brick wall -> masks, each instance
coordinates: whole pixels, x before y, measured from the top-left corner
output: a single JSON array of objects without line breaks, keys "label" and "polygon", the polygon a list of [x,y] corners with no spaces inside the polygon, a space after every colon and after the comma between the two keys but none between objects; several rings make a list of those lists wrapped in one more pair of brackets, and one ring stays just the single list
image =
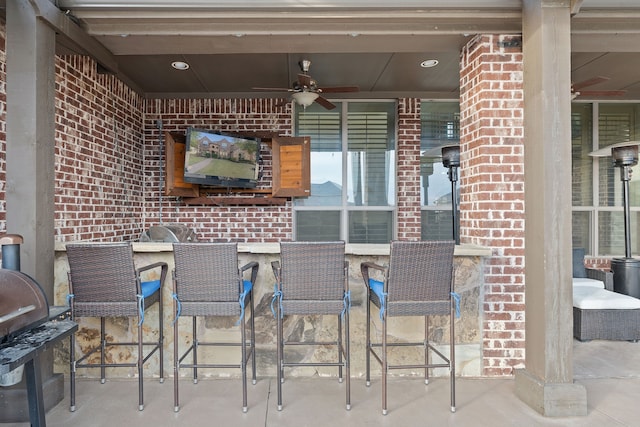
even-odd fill
[{"label": "brick wall", "polygon": [[[155,99],[147,101],[144,122],[146,176],[151,180],[145,191],[146,200],[145,222],[146,226],[162,223],[181,223],[193,228],[202,240],[224,240],[229,239],[247,242],[273,242],[292,239],[293,223],[291,201],[283,206],[186,206],[180,197],[163,196],[161,165],[164,161],[163,143],[157,121],[162,122],[162,130],[184,133],[189,126],[224,131],[249,131],[274,132],[281,135],[291,135],[293,126],[291,106],[283,100],[263,99],[202,99],[180,100]],[[420,190],[419,186],[420,116],[420,103],[418,99],[403,99],[399,101],[398,158],[398,236],[403,239],[420,240]],[[261,150],[262,161],[262,178],[257,188],[271,188],[271,152],[267,145],[263,143]],[[232,197],[242,194],[228,194]]]},{"label": "brick wall", "polygon": [[523,90],[522,52],[520,48],[500,49],[497,42],[508,36],[489,36],[476,36],[463,50],[461,60],[461,242],[476,244],[492,248],[493,256],[486,261],[485,274],[483,338],[484,342],[483,375],[511,375],[514,368],[524,367],[525,330],[524,271],[524,191]]},{"label": "brick wall", "polygon": [[397,156],[397,203],[398,239],[405,240],[420,240],[421,236],[420,174],[420,139],[421,135],[420,104],[420,99],[409,98],[411,99],[399,99],[398,104],[398,133]]},{"label": "brick wall", "polygon": [[[160,164],[164,164],[163,138],[157,125],[161,121],[163,131],[184,133],[189,126],[231,132],[245,131],[250,132],[260,131],[273,132],[282,135],[291,135],[292,116],[290,103],[283,104],[282,100],[264,99],[155,99],[147,101],[144,122],[145,154],[145,173],[152,183],[145,190],[146,201],[145,226],[163,223],[181,223],[193,228],[201,240],[213,241],[230,239],[245,242],[273,242],[292,239],[292,215],[290,202],[285,206],[213,206],[205,205],[187,207],[179,197],[164,196]],[[263,143],[261,149],[262,167],[258,188],[271,188],[271,153],[268,145]],[[229,193],[228,197],[246,196],[253,197],[248,193]]]},{"label": "brick wall", "polygon": [[115,241],[136,239],[139,235],[143,220],[145,195],[149,179],[144,173],[145,157],[142,131],[143,99],[112,75],[98,73],[96,62],[87,57],[77,56],[65,56],[56,58],[56,164],[55,225],[57,241],[92,240]]},{"label": "brick wall", "polygon": [[4,23],[0,23],[0,233],[6,232],[6,194],[5,190],[6,176],[6,50],[5,46],[6,38],[6,29]]}]

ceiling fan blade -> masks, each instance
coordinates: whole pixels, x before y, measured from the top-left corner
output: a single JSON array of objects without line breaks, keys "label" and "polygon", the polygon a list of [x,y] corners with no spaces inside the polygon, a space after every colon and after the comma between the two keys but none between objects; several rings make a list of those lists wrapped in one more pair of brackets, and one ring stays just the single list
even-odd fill
[{"label": "ceiling fan blade", "polygon": [[360,91],[358,86],[344,86],[342,87],[323,87],[319,89],[321,92],[326,93],[337,93],[352,92],[356,92]]},{"label": "ceiling fan blade", "polygon": [[317,96],[319,97],[315,99],[315,102],[319,104],[326,109],[331,110],[335,108],[336,106],[326,99],[321,96]]},{"label": "ceiling fan blade", "polygon": [[588,90],[586,91],[577,91],[578,95],[576,96],[622,96],[626,94],[628,92],[625,90],[604,90],[600,91],[594,90]]},{"label": "ceiling fan blade", "polygon": [[312,82],[311,76],[310,76],[306,74],[298,74],[298,81],[301,86],[305,87],[309,87],[311,86]]},{"label": "ceiling fan blade", "polygon": [[261,87],[253,87],[252,90],[256,90],[273,91],[281,91],[288,92],[293,90],[289,88],[279,88]]},{"label": "ceiling fan blade", "polygon": [[579,91],[580,89],[585,87],[594,85],[610,80],[610,78],[602,76],[597,76],[577,83],[572,84],[572,89],[575,91]]}]

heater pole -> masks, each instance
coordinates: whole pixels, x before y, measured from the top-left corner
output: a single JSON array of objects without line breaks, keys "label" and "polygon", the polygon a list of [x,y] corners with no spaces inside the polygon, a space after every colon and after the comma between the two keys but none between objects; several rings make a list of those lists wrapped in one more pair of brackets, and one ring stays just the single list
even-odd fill
[{"label": "heater pole", "polygon": [[626,165],[621,168],[621,178],[623,185],[623,194],[624,216],[625,247],[625,258],[631,258],[630,219],[629,189],[629,183],[631,175],[631,167]]},{"label": "heater pole", "polygon": [[453,234],[453,238],[456,244],[460,244],[460,241],[457,224],[457,210],[456,187],[456,183],[458,179],[458,166],[451,166],[449,169],[449,178],[451,182],[452,206],[452,216]]},{"label": "heater pole", "polygon": [[457,216],[456,184],[458,177],[458,169],[460,165],[460,149],[459,145],[452,145],[450,146],[445,146],[441,148],[442,160],[443,165],[448,168],[448,177],[451,182],[452,208],[452,217],[453,239],[457,245],[460,244],[460,241],[457,224],[458,223]]}]

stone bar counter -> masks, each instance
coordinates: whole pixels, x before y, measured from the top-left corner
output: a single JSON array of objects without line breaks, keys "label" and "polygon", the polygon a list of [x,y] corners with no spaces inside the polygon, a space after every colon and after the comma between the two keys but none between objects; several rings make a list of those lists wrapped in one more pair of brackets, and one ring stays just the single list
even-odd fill
[{"label": "stone bar counter", "polygon": [[[491,256],[491,249],[461,244],[455,248],[455,290],[461,297],[461,315],[456,321],[456,371],[459,376],[480,376],[482,364],[482,323],[484,272],[484,259]],[[255,307],[257,377],[275,376],[276,346],[276,322],[271,310],[271,302],[274,289],[274,278],[270,262],[279,259],[279,245],[275,243],[238,243],[240,266],[254,260],[260,264],[254,293]],[[388,265],[389,245],[365,245],[347,244],[346,249],[352,305],[350,316],[351,372],[353,378],[365,377],[365,353],[366,291],[360,271],[360,263],[366,261]],[[172,296],[172,274],[174,263],[171,243],[151,243],[133,242],[135,267],[161,261],[169,263],[169,273],[163,287],[164,325],[164,361],[165,377],[173,376],[173,323],[175,314]],[[312,340],[314,336],[326,336],[325,331],[336,331],[337,316],[286,316],[284,326],[286,336],[304,336]],[[198,332],[200,341],[240,341],[236,318],[198,318]],[[390,318],[389,331],[400,341],[421,341],[424,333],[424,322],[422,318]],[[55,305],[66,305],[68,290],[68,265],[64,243],[57,243],[55,263]],[[76,344],[82,350],[99,342],[99,318],[80,318]],[[107,335],[123,341],[138,331],[134,319],[113,318],[107,320]],[[430,322],[430,339],[444,354],[448,354],[448,319],[435,317]],[[230,347],[219,349],[200,347],[199,360],[205,360],[209,355],[235,364],[239,359],[239,349]],[[288,370],[286,376],[338,376],[335,367],[307,367]],[[326,349],[302,345],[286,351],[297,351],[299,360],[324,360],[335,356],[325,356]],[[54,371],[69,374],[68,339],[55,348]],[[182,317],[180,321],[180,355],[192,339],[190,318]],[[201,369],[198,377],[240,377],[240,369]],[[394,348],[393,358],[400,360],[410,357],[421,361],[422,349],[415,347]],[[121,347],[112,351],[108,357],[117,361],[134,360],[134,348]],[[130,378],[136,375],[136,368],[107,368],[107,378]],[[150,377],[157,372],[158,356],[157,352],[144,366]],[[78,377],[99,378],[99,369],[78,369]],[[145,324],[158,325],[153,317],[159,315],[156,305],[145,314]],[[390,375],[424,375],[420,370],[395,370]],[[375,313],[372,334],[380,334],[379,317]],[[181,376],[190,377],[193,373],[188,369],[182,369]],[[372,375],[379,375],[379,366],[372,364]],[[436,369],[434,376],[449,375]],[[147,333],[156,333],[153,328],[148,328]]]}]

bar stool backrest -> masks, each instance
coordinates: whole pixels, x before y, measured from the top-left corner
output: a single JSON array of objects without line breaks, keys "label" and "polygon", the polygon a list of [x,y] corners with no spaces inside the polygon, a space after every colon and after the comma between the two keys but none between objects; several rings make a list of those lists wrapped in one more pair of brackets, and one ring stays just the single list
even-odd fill
[{"label": "bar stool backrest", "polygon": [[388,302],[399,301],[446,301],[451,299],[453,266],[453,253],[455,245],[454,241],[421,241],[417,242],[399,241],[392,241],[391,246],[391,252],[388,273]]},{"label": "bar stool backrest", "polygon": [[237,243],[174,243],[175,274],[176,286],[181,301],[186,302],[194,301],[217,302],[237,302],[240,291],[240,277],[238,267],[238,260]]},{"label": "bar stool backrest", "polygon": [[74,295],[75,303],[92,302],[128,302],[135,303],[137,291],[136,282],[137,278],[132,249],[129,243],[115,244],[73,244],[67,245],[66,250],[70,268],[70,290]]},{"label": "bar stool backrest", "polygon": [[284,300],[343,300],[345,288],[345,244],[342,240],[335,242],[281,242],[280,246],[281,252],[281,288]]}]

